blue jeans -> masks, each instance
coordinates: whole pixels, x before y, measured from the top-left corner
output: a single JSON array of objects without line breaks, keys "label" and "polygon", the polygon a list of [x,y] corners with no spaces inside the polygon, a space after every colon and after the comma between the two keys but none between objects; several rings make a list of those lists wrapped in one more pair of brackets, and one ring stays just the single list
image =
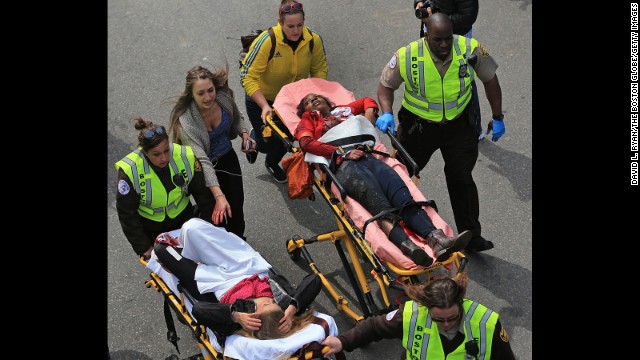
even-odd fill
[{"label": "blue jeans", "polygon": [[[266,154],[265,164],[268,166],[275,166],[279,163],[287,152],[287,150],[283,143],[275,134],[267,141],[265,141],[262,135],[262,129],[264,124],[261,117],[262,110],[245,92],[245,102],[247,114],[254,130],[257,151]],[[270,106],[274,105],[272,101],[267,101]],[[289,134],[288,129],[284,133]],[[276,117],[275,112],[274,114],[274,120]]]},{"label": "blue jeans", "polygon": [[[395,170],[370,154],[366,154],[366,156],[357,161],[344,161],[337,170],[336,176],[345,189],[347,195],[354,199],[373,215],[392,208],[398,208],[415,203],[407,186]],[[422,237],[426,237],[430,232],[436,229],[425,211],[420,206],[408,206],[399,214],[408,227]],[[397,217],[390,215],[385,217],[393,221]]]}]

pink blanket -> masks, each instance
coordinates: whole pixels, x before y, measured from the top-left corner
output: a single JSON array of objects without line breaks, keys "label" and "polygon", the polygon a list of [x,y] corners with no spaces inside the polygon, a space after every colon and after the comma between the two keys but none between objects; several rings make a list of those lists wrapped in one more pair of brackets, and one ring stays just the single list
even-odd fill
[{"label": "pink blanket", "polygon": [[[273,107],[290,132],[294,133],[300,119],[297,115],[297,105],[304,96],[310,93],[322,94],[338,105],[345,105],[355,100],[353,93],[347,90],[339,83],[317,78],[308,78],[284,86],[276,97]],[[418,269],[423,267],[417,265],[402,253],[400,249],[391,242],[374,221],[367,226],[365,238],[375,253],[381,260],[390,262],[404,269]],[[396,170],[409,189],[415,201],[419,202],[427,200],[410,178],[405,166],[400,163],[395,159],[378,155],[373,155]],[[345,201],[345,211],[361,232],[364,223],[373,216],[358,203],[349,197]],[[439,215],[432,207],[424,207],[436,228],[442,229],[448,237],[455,235],[452,229]],[[433,258],[433,252],[419,236],[411,239]],[[389,153],[383,143],[379,143],[374,147],[377,150]],[[332,183],[332,191],[336,197],[340,198],[340,194]]]}]

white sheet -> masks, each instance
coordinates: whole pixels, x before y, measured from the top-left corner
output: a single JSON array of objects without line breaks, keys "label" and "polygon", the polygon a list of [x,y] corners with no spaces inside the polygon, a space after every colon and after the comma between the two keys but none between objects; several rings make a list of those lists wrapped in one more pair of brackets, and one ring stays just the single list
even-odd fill
[{"label": "white sheet", "polygon": [[247,243],[235,234],[227,232],[224,228],[214,226],[200,218],[192,218],[182,226],[180,237],[184,244],[182,256],[200,263],[196,270],[195,279],[201,293],[214,292],[217,298],[221,299],[228,290],[241,280],[258,273],[261,278],[267,275],[271,266],[264,258]]},{"label": "white sheet", "polygon": [[[325,332],[321,325],[314,324],[310,324],[301,330],[291,335],[286,338],[270,340],[260,340],[248,338],[238,335],[233,335],[227,338],[226,342],[224,355],[238,359],[254,360],[275,359],[286,359],[294,353],[305,344],[314,341],[322,342],[325,337]],[[329,326],[329,334],[337,337],[338,329],[334,319],[330,316],[326,314],[315,312],[315,315],[326,320]]]}]

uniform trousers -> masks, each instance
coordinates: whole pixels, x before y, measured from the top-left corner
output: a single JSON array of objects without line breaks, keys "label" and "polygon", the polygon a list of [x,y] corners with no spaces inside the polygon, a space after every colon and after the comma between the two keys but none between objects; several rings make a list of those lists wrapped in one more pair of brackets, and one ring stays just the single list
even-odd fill
[{"label": "uniform trousers", "polygon": [[[479,203],[477,187],[472,176],[472,172],[478,157],[478,136],[474,121],[470,123],[467,111],[473,105],[469,102],[465,111],[457,118],[443,123],[432,123],[418,117],[403,107],[398,114],[399,125],[397,135],[398,140],[417,164],[420,171],[424,168],[436,150],[440,149],[444,162],[444,171],[451,204],[458,233],[468,230],[472,231],[472,237],[481,236],[481,226],[479,220]],[[400,154],[397,159],[406,165],[412,177],[413,171]]]}]

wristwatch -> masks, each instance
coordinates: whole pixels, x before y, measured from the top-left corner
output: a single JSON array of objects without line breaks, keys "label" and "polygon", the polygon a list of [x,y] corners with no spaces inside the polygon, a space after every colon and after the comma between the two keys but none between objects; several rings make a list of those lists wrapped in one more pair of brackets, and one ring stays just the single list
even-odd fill
[{"label": "wristwatch", "polygon": [[495,115],[494,113],[493,118],[493,119],[503,121],[504,117],[503,113],[498,114],[500,115]]}]

